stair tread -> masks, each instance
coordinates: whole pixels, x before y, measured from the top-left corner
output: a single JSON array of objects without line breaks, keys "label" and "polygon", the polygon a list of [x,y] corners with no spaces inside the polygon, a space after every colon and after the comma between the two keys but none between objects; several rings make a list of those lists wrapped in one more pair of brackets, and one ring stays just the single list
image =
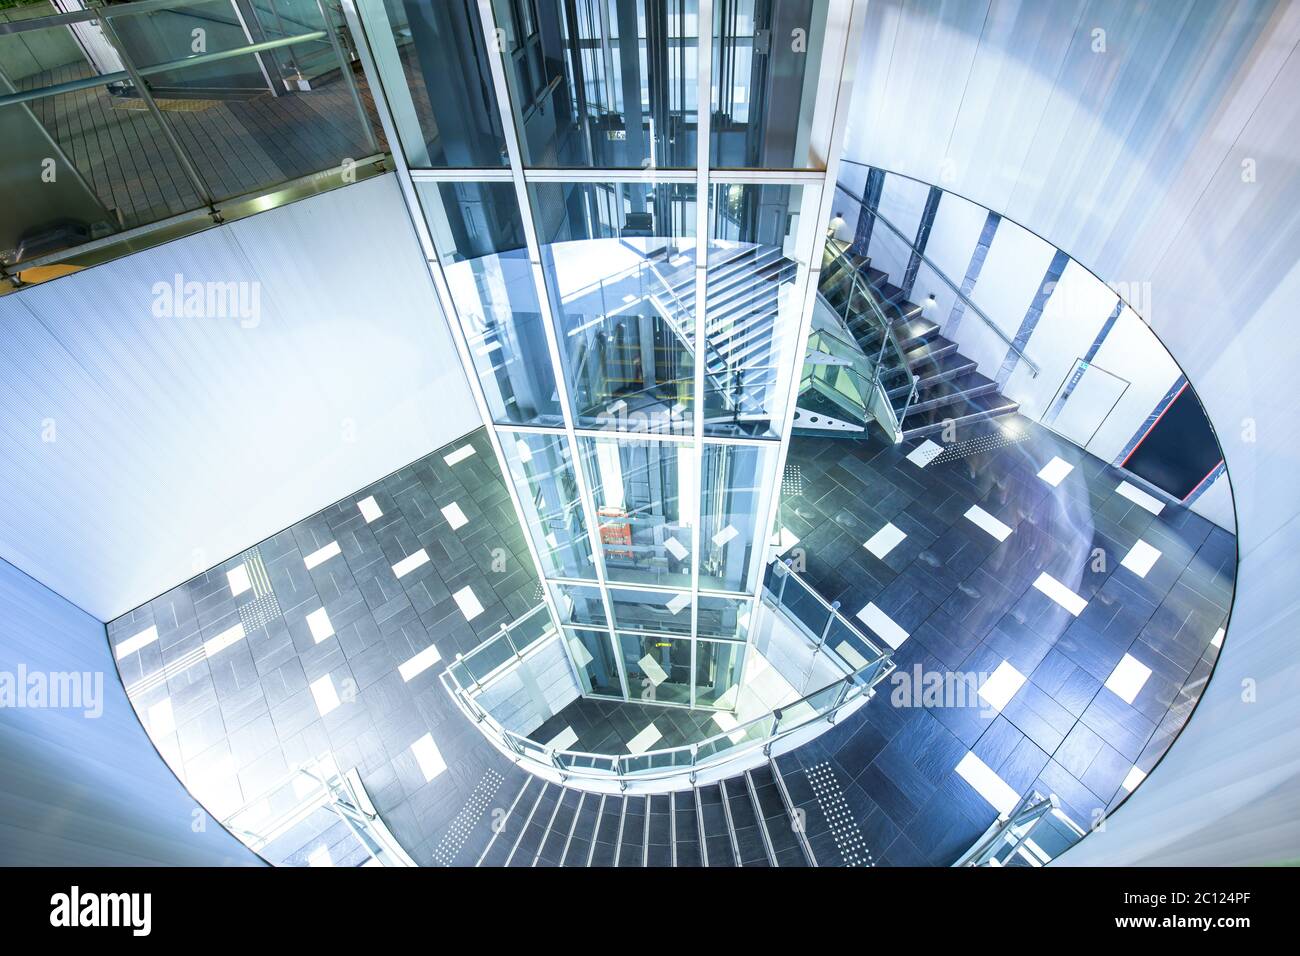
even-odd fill
[{"label": "stair tread", "polygon": [[929,319],[920,317],[897,324],[894,327],[899,344],[904,353],[913,346],[923,342],[938,331],[938,325]]},{"label": "stair tread", "polygon": [[564,866],[585,866],[590,848],[599,818],[600,797],[594,794],[586,794],[581,801],[573,826],[567,849],[561,861]]},{"label": "stair tread", "polygon": [[738,832],[742,829],[746,829],[757,825],[757,816],[746,786],[742,776],[728,781],[727,794],[730,805],[732,822],[733,826]]},{"label": "stair tread", "polygon": [[531,811],[529,819],[510,856],[506,865],[512,867],[531,866],[538,853],[547,834],[547,828],[560,796],[558,788],[548,784]]},{"label": "stair tread", "polygon": [[675,835],[677,844],[688,842],[698,843],[698,821],[692,791],[680,791],[673,794]]},{"label": "stair tread", "polygon": [[479,865],[488,866],[500,866],[504,864],[524,828],[525,822],[540,791],[532,778],[527,778],[514,796],[501,828],[495,833],[491,842],[481,857]]},{"label": "stair tread", "polygon": [[[914,348],[926,342],[938,333],[938,325],[929,319],[919,317],[895,323],[893,329],[904,355]],[[875,329],[863,330],[859,322],[859,329],[850,326],[859,345],[867,355],[875,355],[880,349],[880,336]]]},{"label": "stair tread", "polygon": [[957,350],[957,346],[955,342],[940,335],[936,335],[929,338],[924,342],[905,350],[905,356],[914,372],[925,363],[935,361]]},{"label": "stair tread", "polygon": [[569,837],[571,825],[575,822],[575,816],[580,795],[578,791],[566,788],[543,839],[538,855],[536,865],[559,866]]},{"label": "stair tread", "polygon": [[966,419],[988,418],[1013,413],[1018,409],[1019,404],[996,391],[962,400],[958,403],[945,405],[908,413],[904,421],[903,438],[916,437],[924,430],[934,430],[942,427],[946,421],[960,422]]},{"label": "stair tread", "polygon": [[918,408],[934,404],[949,404],[967,396],[973,397],[996,389],[996,382],[977,372],[968,371],[949,379],[943,379],[919,386],[913,408]]},{"label": "stair tread", "polygon": [[[918,383],[918,388],[922,388],[941,380],[958,376],[965,372],[974,370],[977,363],[959,352],[954,349],[942,352],[935,358],[926,358],[913,362],[909,357],[909,366]],[[905,386],[899,386],[891,390],[891,394],[897,389]],[[927,345],[940,339],[932,339]]]}]

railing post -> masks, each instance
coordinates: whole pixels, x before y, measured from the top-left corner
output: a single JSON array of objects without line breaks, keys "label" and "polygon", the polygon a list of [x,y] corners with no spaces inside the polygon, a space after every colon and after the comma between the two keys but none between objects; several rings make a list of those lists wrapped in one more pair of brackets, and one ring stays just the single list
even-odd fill
[{"label": "railing post", "polygon": [[339,63],[341,77],[346,87],[362,125],[369,149],[373,153],[379,152],[379,145],[375,137],[369,118],[366,113],[353,76],[350,59],[346,57],[339,41],[335,22],[331,19],[322,0],[317,0],[317,4],[322,20],[322,29],[327,32],[335,57]]},{"label": "railing post", "polygon": [[816,647],[819,649],[825,644],[831,627],[841,606],[840,602],[837,600],[832,602],[830,606],[831,611],[819,637]]},{"label": "railing post", "polygon": [[185,176],[196,193],[199,200],[211,210],[214,217],[218,216],[215,208],[214,197],[172,128],[158,106],[143,77],[139,72],[112,22],[110,15],[99,18],[100,29],[106,39],[116,52],[138,95],[177,159]]},{"label": "railing post", "polygon": [[881,313],[881,328],[882,340],[878,354],[875,362],[873,386],[883,387],[882,380],[883,378],[881,370],[885,352],[889,342],[889,318]]},{"label": "railing post", "polygon": [[782,572],[780,584],[777,593],[777,606],[783,606],[784,592],[791,573],[792,563],[789,558],[779,563],[787,570]]}]

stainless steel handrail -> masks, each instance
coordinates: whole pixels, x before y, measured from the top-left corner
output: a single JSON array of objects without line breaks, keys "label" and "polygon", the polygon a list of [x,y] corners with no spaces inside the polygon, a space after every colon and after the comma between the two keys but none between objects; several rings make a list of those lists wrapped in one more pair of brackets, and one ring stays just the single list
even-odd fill
[{"label": "stainless steel handrail", "polygon": [[[448,686],[458,704],[476,723],[494,725],[501,743],[521,762],[525,761],[564,776],[621,783],[654,781],[708,769],[760,748],[768,750],[773,742],[822,719],[831,720],[844,705],[870,691],[890,669],[886,659],[871,662],[853,673],[783,707],[693,744],[630,755],[602,755],[579,751],[555,750],[501,727],[485,712],[477,716],[463,692]],[[836,688],[842,688],[831,706],[815,708],[807,717],[782,725],[783,716]],[[731,744],[712,756],[700,759],[699,752],[725,740]],[[768,732],[749,741],[738,740],[747,733],[770,722],[772,726]],[[611,770],[579,766],[581,760],[610,762]],[[690,755],[686,763],[669,759],[672,754]],[[648,766],[646,770],[626,770],[629,764]],[[662,769],[651,765],[665,761],[670,764]]]},{"label": "stainless steel handrail", "polygon": [[841,183],[837,183],[835,188],[851,201],[857,204],[861,210],[883,224],[893,233],[926,264],[955,295],[1010,349],[1029,367],[1033,376],[1037,377],[1041,370],[1040,366],[1029,358],[1021,347],[967,295],[931,260],[886,217],[868,206],[860,197],[855,195]]},{"label": "stainless steel handrail", "polygon": [[[821,636],[823,641],[832,621],[838,620],[855,633],[872,656],[866,663],[827,685],[790,703],[693,744],[628,755],[611,755],[555,749],[504,728],[487,710],[480,706],[454,672],[456,665],[490,643],[507,638],[510,631],[545,606],[539,605],[445,669],[440,678],[461,711],[517,760],[569,777],[621,783],[654,781],[687,773],[693,775],[761,747],[768,753],[773,742],[821,720],[831,721],[847,703],[869,693],[893,668],[891,654],[868,639],[840,613],[837,606],[827,602],[789,568],[784,567],[780,591],[765,587],[779,606],[789,578],[824,607],[830,616]],[[769,724],[764,732],[750,741],[742,739],[748,734]],[[718,752],[700,757],[700,753],[728,741]],[[583,763],[608,763],[609,769],[579,765]],[[800,706],[811,706],[811,714],[799,715]],[[829,693],[831,704],[821,701]],[[642,770],[628,768],[644,765]]]},{"label": "stainless steel handrail", "polygon": [[[330,36],[324,31],[314,31],[293,36],[258,42],[236,48],[191,56],[146,66],[135,66],[135,72],[138,76],[145,77],[176,71],[307,42],[326,39]],[[0,96],[0,107],[14,105],[48,97],[121,82],[133,81],[131,70],[123,70],[113,72]],[[117,50],[118,56],[124,56],[124,51],[119,46]]]}]

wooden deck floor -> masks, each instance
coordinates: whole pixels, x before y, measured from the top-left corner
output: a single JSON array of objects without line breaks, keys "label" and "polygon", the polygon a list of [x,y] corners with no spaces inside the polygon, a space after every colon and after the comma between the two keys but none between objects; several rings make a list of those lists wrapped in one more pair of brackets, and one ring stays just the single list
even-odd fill
[{"label": "wooden deck floor", "polygon": [[[372,152],[345,83],[336,73],[310,91],[191,103],[161,101],[166,119],[195,164],[214,199],[219,200],[255,192],[288,180],[340,165],[346,159],[359,159]],[[103,87],[36,100],[29,105],[107,207],[116,211],[127,228],[204,206],[151,114],[136,98],[116,96]],[[34,88],[81,78],[91,73],[88,65],[71,65],[28,78],[21,86]],[[362,76],[355,76],[377,140],[385,148],[374,106]]]}]

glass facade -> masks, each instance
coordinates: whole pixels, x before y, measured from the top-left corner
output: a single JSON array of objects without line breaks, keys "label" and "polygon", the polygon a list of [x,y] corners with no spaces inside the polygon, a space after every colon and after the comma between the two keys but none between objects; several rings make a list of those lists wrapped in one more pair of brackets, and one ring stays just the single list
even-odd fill
[{"label": "glass facade", "polygon": [[384,0],[356,4],[375,62],[383,78],[386,97],[406,160],[414,168],[489,168],[509,165],[500,111],[494,92],[483,28],[475,0]]},{"label": "glass facade", "polygon": [[694,383],[693,332],[695,317],[694,277],[695,189],[694,183],[639,183],[550,182],[529,184],[530,199],[563,367],[573,398],[575,422],[581,427],[603,429],[610,418],[624,419],[617,430],[690,433]]},{"label": "glass facade", "polygon": [[692,573],[693,524],[696,512],[694,500],[697,484],[696,449],[688,443],[636,440],[614,436],[593,438],[579,437],[582,458],[597,515],[602,558],[606,577],[610,582],[690,588]]},{"label": "glass facade", "polygon": [[813,168],[818,163],[812,135],[823,51],[823,43],[829,0],[731,0],[714,4],[714,22],[710,162],[713,167],[778,168]]},{"label": "glass facade", "polygon": [[[462,0],[432,5],[384,0],[361,16],[409,172],[412,198],[451,322],[458,331],[544,585],[583,692],[591,696],[725,710],[737,705],[789,429],[789,404],[801,372],[807,294],[821,256],[826,179],[815,158],[827,155],[835,98],[816,98],[824,49],[843,50],[845,16],[830,17],[836,0],[498,0],[482,6]],[[823,35],[837,22],[838,43]]]},{"label": "glass facade", "polygon": [[698,112],[696,100],[700,14],[695,0],[493,0],[516,123],[525,165],[536,167],[605,168],[692,167],[695,162]]},{"label": "glass facade", "polygon": [[471,359],[496,423],[560,425],[562,421],[551,364],[535,362],[534,357],[547,351],[541,311],[514,186],[509,182],[456,182],[416,182],[415,188],[428,229],[467,335]]},{"label": "glass facade", "polygon": [[808,271],[801,253],[815,239],[807,225],[816,222],[820,191],[793,184],[719,182],[709,187],[708,277],[706,299],[709,374],[705,377],[706,434],[776,438],[782,433],[789,383],[787,369],[802,362],[802,342],[796,340],[804,305],[801,292]]}]

